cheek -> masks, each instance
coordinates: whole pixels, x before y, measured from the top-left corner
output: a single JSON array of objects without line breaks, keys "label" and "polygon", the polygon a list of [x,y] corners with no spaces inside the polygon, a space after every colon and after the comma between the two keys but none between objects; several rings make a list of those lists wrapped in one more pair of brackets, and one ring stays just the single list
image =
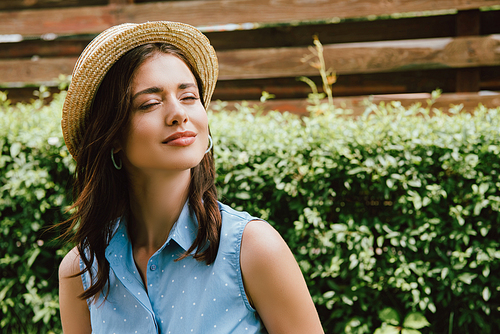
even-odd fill
[{"label": "cheek", "polygon": [[147,119],[141,119],[137,120],[133,120],[130,125],[126,133],[126,137],[124,140],[124,150],[127,155],[133,154],[134,155],[140,154],[142,152],[144,153],[143,147],[150,144],[154,138],[154,134],[157,132],[155,128],[155,122],[148,122]]},{"label": "cheek", "polygon": [[198,129],[199,132],[205,134],[208,138],[208,117],[205,111],[203,109],[203,113],[200,113],[199,117],[197,119],[196,125]]}]

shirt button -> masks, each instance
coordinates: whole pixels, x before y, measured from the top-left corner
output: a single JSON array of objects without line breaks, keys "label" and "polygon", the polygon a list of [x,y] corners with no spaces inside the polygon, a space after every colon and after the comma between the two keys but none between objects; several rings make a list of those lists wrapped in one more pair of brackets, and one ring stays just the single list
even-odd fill
[{"label": "shirt button", "polygon": [[153,264],[153,265],[150,266],[150,270],[152,271],[156,270],[157,266]]}]

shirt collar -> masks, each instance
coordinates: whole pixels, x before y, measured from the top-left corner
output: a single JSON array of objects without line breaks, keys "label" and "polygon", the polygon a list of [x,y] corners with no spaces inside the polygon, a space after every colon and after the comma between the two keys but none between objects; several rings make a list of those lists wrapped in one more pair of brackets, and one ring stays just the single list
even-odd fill
[{"label": "shirt collar", "polygon": [[[198,223],[196,216],[194,212],[187,201],[186,201],[180,214],[178,219],[171,230],[167,239],[163,246],[156,253],[161,252],[171,241],[175,241],[184,251],[188,250],[194,242],[197,235]],[[123,217],[118,220],[115,232],[107,248],[107,255],[110,255],[109,251],[113,251],[114,254],[123,250],[126,246],[125,240],[130,241],[126,228],[127,224],[126,219]]]},{"label": "shirt collar", "polygon": [[167,243],[171,240],[175,241],[184,251],[188,250],[194,242],[197,235],[198,225],[196,216],[189,204],[187,200],[177,221],[170,232],[169,236],[166,243],[164,244],[160,250],[164,248]]}]

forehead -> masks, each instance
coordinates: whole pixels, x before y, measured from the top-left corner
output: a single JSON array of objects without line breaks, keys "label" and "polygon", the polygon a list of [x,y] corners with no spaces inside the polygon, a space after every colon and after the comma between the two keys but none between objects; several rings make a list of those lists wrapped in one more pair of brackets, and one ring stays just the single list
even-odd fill
[{"label": "forehead", "polygon": [[144,85],[149,85],[155,82],[158,84],[177,83],[197,83],[195,77],[186,63],[176,55],[161,52],[157,52],[146,59],[136,70],[133,75],[131,85],[133,90]]}]

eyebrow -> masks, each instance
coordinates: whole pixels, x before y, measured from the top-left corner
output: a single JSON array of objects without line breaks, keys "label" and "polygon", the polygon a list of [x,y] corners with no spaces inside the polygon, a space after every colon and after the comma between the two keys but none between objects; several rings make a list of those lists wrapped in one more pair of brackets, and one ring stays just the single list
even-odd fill
[{"label": "eyebrow", "polygon": [[[154,86],[155,87],[150,87],[134,94],[132,98],[132,101],[138,97],[140,95],[149,94],[160,93],[164,91],[162,88]],[[182,83],[178,85],[178,89],[183,90],[192,87],[196,87],[197,89],[197,85],[193,83]]]},{"label": "eyebrow", "polygon": [[193,83],[181,83],[183,84],[179,84],[178,89],[183,89],[181,90],[186,89],[192,87],[196,87],[197,89],[197,85]]},{"label": "eyebrow", "polygon": [[148,88],[143,90],[133,95],[132,100],[132,101],[138,97],[139,95],[148,94],[158,93],[163,92],[163,89],[159,87],[150,87]]}]

